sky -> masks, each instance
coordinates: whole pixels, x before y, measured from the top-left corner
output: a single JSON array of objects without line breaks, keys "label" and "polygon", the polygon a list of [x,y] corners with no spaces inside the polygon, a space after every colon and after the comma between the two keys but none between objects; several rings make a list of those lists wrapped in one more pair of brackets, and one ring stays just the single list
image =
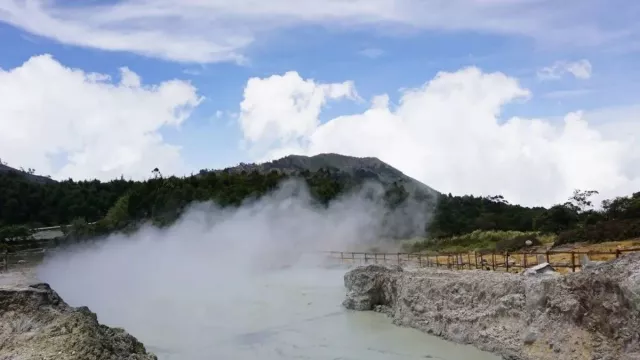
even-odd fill
[{"label": "sky", "polygon": [[56,0],[4,0],[0,2],[0,159],[11,166],[29,168],[57,179],[146,179],[157,166],[164,175],[187,175],[205,168],[224,168],[243,162],[261,162],[292,154],[312,155],[326,152],[376,157],[445,194],[504,195],[511,203],[546,206],[566,200],[575,189],[598,189],[601,199],[624,195],[640,190],[640,26],[640,3],[626,0],[264,0],[95,0],[79,2]]}]

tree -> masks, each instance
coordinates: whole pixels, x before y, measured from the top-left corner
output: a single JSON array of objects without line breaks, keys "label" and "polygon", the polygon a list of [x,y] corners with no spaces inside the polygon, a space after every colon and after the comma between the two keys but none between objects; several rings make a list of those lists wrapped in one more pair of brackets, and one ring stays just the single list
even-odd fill
[{"label": "tree", "polygon": [[33,240],[33,232],[28,226],[22,226],[12,225],[10,226],[0,227],[0,247],[4,250],[11,249],[14,244],[26,241]]},{"label": "tree", "polygon": [[119,198],[116,202],[108,211],[106,215],[103,220],[104,225],[112,229],[116,229],[121,227],[125,225],[128,219],[129,195],[127,194]]},{"label": "tree", "polygon": [[562,231],[568,230],[576,225],[579,221],[578,213],[574,207],[564,205],[556,205],[545,211],[538,217],[535,220],[536,230],[548,233],[558,233]]},{"label": "tree", "polygon": [[619,219],[640,218],[640,192],[637,192],[627,197],[617,197],[613,199],[602,200],[602,207],[606,218],[610,220]]},{"label": "tree", "polygon": [[588,200],[594,195],[599,194],[599,191],[591,190],[583,191],[575,189],[572,196],[568,199],[568,203],[574,206],[578,212],[582,212],[586,211],[593,206],[592,201]]}]

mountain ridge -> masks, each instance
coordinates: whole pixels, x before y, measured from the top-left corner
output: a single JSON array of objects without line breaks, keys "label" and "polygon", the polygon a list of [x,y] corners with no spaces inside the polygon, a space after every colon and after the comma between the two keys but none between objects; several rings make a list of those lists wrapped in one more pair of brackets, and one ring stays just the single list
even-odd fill
[{"label": "mountain ridge", "polygon": [[236,166],[214,171],[219,172],[225,171],[238,172],[246,171],[247,172],[257,171],[261,173],[266,173],[274,170],[282,172],[286,174],[293,174],[305,171],[315,172],[324,169],[333,169],[345,173],[362,180],[367,179],[377,181],[384,185],[390,185],[395,182],[406,187],[409,191],[414,190],[418,190],[430,193],[435,195],[440,193],[436,190],[425,184],[405,174],[401,171],[376,157],[358,157],[350,156],[334,153],[323,153],[312,156],[296,155],[290,155],[271,161],[260,163],[241,163]]},{"label": "mountain ridge", "polygon": [[8,173],[13,172],[23,176],[29,180],[35,182],[45,184],[51,183],[55,183],[56,181],[48,177],[34,174],[23,170],[16,169],[7,165],[0,163],[0,173]]}]

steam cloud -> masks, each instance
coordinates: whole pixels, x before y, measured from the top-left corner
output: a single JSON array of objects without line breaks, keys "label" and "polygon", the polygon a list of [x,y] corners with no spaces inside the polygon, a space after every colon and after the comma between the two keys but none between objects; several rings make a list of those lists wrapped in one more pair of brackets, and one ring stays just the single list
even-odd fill
[{"label": "steam cloud", "polygon": [[[298,181],[286,181],[273,193],[234,209],[223,209],[211,203],[195,204],[173,225],[166,229],[147,226],[131,235],[114,234],[102,241],[72,247],[49,258],[38,268],[38,277],[52,285],[66,301],[75,306],[86,305],[97,313],[102,323],[123,327],[136,336],[164,359],[194,359],[218,357],[238,358],[238,352],[229,345],[242,339],[256,341],[275,329],[281,329],[301,317],[328,316],[323,309],[314,310],[300,289],[322,287],[331,288],[335,296],[326,298],[338,312],[342,295],[341,280],[343,271],[322,269],[324,257],[316,252],[327,250],[345,251],[374,245],[382,247],[391,243],[384,238],[389,231],[420,232],[429,216],[416,203],[408,202],[391,214],[382,205],[383,189],[378,185],[370,184],[333,202],[325,209],[314,204],[306,186]],[[260,358],[270,358],[263,351]]]}]

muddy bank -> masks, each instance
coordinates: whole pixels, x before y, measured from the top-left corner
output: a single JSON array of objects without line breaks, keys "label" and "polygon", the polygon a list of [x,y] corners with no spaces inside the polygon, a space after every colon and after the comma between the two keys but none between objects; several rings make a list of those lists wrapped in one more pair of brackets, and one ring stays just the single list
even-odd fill
[{"label": "muddy bank", "polygon": [[0,359],[41,360],[47,359],[66,360],[156,360],[155,355],[146,352],[144,345],[123,330],[100,325],[95,314],[85,307],[74,308],[67,305],[50,286],[44,283],[28,285],[31,277],[19,274],[1,274],[0,279]]},{"label": "muddy bank", "polygon": [[357,268],[348,272],[344,278],[348,293],[343,305],[349,309],[382,311],[388,314],[397,325],[412,327],[460,343],[472,344],[480,349],[497,353],[510,360],[593,360],[597,359],[618,360],[640,359],[640,254],[630,254],[619,259],[594,266],[581,272],[564,275],[549,275],[527,276],[478,270],[454,271],[431,269],[404,270],[400,268],[371,265]]}]

